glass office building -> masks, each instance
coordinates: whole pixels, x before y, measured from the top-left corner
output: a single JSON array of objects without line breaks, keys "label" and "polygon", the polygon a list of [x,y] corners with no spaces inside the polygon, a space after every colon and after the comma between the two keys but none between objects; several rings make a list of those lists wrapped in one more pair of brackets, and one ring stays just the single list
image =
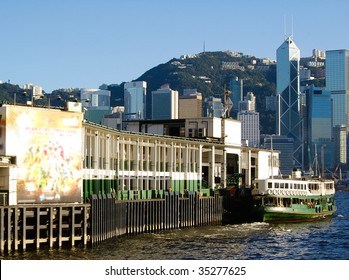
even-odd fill
[{"label": "glass office building", "polygon": [[326,89],[332,92],[332,93],[345,91],[349,91],[349,50],[332,50],[326,51]]},{"label": "glass office building", "polygon": [[177,91],[171,89],[167,83],[159,89],[155,91],[152,91],[152,119],[155,120],[178,119],[178,101],[179,95]]},{"label": "glass office building", "polygon": [[345,125],[348,131],[348,120],[349,116],[348,111],[348,105],[349,101],[347,97],[349,93],[349,50],[331,50],[326,52],[326,89],[330,91],[332,95],[333,103],[333,126],[341,125]]},{"label": "glass office building", "polygon": [[[335,142],[335,152],[334,150],[335,163],[345,164],[348,162],[347,155],[349,154],[347,150],[346,139],[343,141],[343,130],[346,130],[346,137],[348,137],[349,127],[349,56],[349,50],[341,49],[339,50],[332,50],[326,51],[326,89],[331,92],[333,108],[333,131]],[[345,149],[344,146],[344,141],[345,143]]]},{"label": "glass office building", "polygon": [[231,91],[230,98],[233,104],[230,115],[235,119],[237,118],[238,108],[238,106],[239,102],[243,100],[243,80],[236,77],[235,79],[231,79],[229,83],[229,90]]},{"label": "glass office building", "polygon": [[84,109],[84,118],[89,121],[94,123],[101,124],[104,116],[111,113],[111,108],[110,104],[111,92],[108,90],[84,88],[80,90],[80,95],[82,106]]},{"label": "glass office building", "polygon": [[282,175],[289,175],[291,174],[294,167],[293,153],[294,149],[294,140],[295,139],[284,136],[280,136],[276,135],[277,136],[270,136],[270,135],[264,137],[264,148],[269,149],[277,150],[280,151],[279,158],[279,165],[280,163],[279,169]]},{"label": "glass office building", "polygon": [[136,81],[134,82],[129,82],[124,84],[124,120],[142,120],[146,118],[146,93],[147,83],[144,81]]},{"label": "glass office building", "polygon": [[300,51],[293,41],[292,37],[288,37],[277,50],[277,93],[278,99],[277,122],[277,134],[283,136],[294,139],[294,150],[293,157],[294,167],[298,167],[303,169],[303,156],[302,125],[300,110],[300,78],[299,73]]},{"label": "glass office building", "polygon": [[203,104],[204,110],[204,117],[212,117],[221,118],[225,112],[223,103],[222,102],[221,98],[216,98],[211,96],[206,98],[205,97],[204,106]]},{"label": "glass office building", "polygon": [[[331,95],[329,91],[311,85],[306,87],[303,91],[305,95],[306,99],[305,113],[306,117],[304,127],[307,131],[303,134],[306,135],[304,147],[307,152],[305,155],[305,163],[306,169],[313,168],[314,159],[316,154],[320,154],[320,149],[324,149],[324,165],[327,169],[333,167],[333,160],[334,146],[332,134],[332,106]],[[318,163],[322,165],[322,162]]]},{"label": "glass office building", "polygon": [[82,105],[84,108],[88,108],[89,109],[94,107],[103,110],[101,109],[109,110],[110,108],[110,100],[111,94],[109,90],[93,89],[84,88],[80,90],[80,94]]}]

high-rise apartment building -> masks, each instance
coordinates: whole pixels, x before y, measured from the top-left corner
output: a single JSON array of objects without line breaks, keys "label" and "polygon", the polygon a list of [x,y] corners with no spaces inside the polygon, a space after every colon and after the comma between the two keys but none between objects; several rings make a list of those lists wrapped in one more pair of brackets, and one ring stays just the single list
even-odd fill
[{"label": "high-rise apartment building", "polygon": [[178,101],[179,95],[177,91],[171,89],[167,83],[155,91],[152,91],[152,114],[151,119],[156,120],[174,119],[178,119]]},{"label": "high-rise apartment building", "polygon": [[146,118],[146,93],[147,83],[144,81],[137,81],[133,82],[129,82],[124,84],[124,120],[141,120]]},{"label": "high-rise apartment building", "polygon": [[196,91],[198,90],[194,89],[184,89],[183,95],[179,97],[179,118],[181,119],[194,118],[201,118],[202,116],[202,94]]},{"label": "high-rise apartment building", "polygon": [[260,145],[260,135],[259,118],[259,114],[258,112],[250,111],[240,111],[239,113],[238,111],[237,119],[241,121],[241,136],[242,140],[246,140],[248,141],[247,146],[252,147],[259,147]]},{"label": "high-rise apartment building", "polygon": [[254,147],[260,147],[260,132],[259,117],[259,113],[255,111],[255,97],[252,92],[248,92],[243,101],[239,101],[239,111],[237,115],[237,119],[241,121],[241,137],[243,141],[246,140],[247,142],[247,146]]},{"label": "high-rise apartment building", "polygon": [[343,125],[338,125],[333,128],[334,146],[334,157],[335,165],[337,166],[338,164],[342,165],[347,163],[347,138],[346,127]]},{"label": "high-rise apartment building", "polygon": [[300,78],[299,73],[300,55],[300,51],[294,42],[292,37],[285,38],[285,40],[277,50],[277,93],[278,99],[277,122],[277,134],[283,136],[294,139],[293,159],[294,167],[298,167],[303,169],[303,145],[301,128],[302,128],[300,96]]},{"label": "high-rise apartment building", "polygon": [[28,94],[30,94],[33,100],[34,99],[39,99],[43,97],[43,91],[42,87],[35,85],[28,83],[30,84],[24,84],[23,87],[24,90],[29,91]]}]

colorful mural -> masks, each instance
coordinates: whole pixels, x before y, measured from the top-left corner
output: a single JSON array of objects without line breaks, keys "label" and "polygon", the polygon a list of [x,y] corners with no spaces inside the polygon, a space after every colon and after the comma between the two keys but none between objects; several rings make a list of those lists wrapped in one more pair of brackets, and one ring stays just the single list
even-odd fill
[{"label": "colorful mural", "polygon": [[76,202],[81,202],[82,196],[82,181],[81,177],[82,167],[82,113],[67,112],[26,107],[10,107],[7,113],[6,120],[6,150],[7,154],[16,155],[17,159],[18,172],[17,177],[17,203]]}]

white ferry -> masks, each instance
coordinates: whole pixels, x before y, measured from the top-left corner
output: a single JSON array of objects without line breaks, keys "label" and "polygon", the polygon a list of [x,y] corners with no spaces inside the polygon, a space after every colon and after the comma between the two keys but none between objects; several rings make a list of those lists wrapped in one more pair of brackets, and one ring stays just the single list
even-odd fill
[{"label": "white ferry", "polygon": [[335,190],[334,185],[334,181],[320,178],[306,178],[300,176],[300,171],[294,171],[291,178],[271,178],[260,180],[255,180],[252,192],[252,196],[254,204],[254,211],[257,215],[258,219],[267,222],[283,222],[306,221],[312,220],[324,217],[330,216],[336,211],[336,207],[334,199]]}]

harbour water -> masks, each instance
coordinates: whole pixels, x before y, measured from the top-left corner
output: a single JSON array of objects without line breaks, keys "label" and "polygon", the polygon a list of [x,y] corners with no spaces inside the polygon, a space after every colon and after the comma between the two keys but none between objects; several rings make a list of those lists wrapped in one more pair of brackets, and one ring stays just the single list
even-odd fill
[{"label": "harbour water", "polygon": [[192,228],[117,238],[107,240],[91,248],[41,249],[37,251],[17,252],[8,255],[0,256],[4,260],[12,259],[19,260],[24,259],[31,260],[35,259],[56,260],[175,260],[287,260],[349,260],[349,191],[338,191],[335,196],[338,209],[333,217],[313,222],[279,224],[255,223],[230,225],[196,228]]}]

